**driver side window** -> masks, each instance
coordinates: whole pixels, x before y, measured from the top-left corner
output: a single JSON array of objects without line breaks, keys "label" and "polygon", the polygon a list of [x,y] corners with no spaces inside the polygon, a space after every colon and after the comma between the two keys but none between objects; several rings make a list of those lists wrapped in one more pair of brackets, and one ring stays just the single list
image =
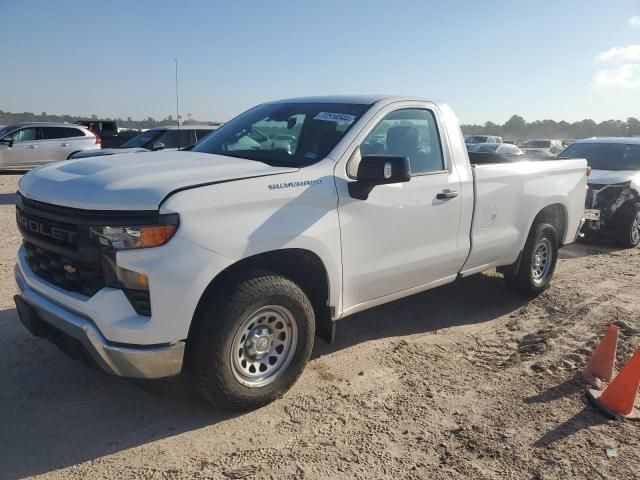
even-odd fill
[{"label": "driver side window", "polygon": [[434,114],[430,110],[418,109],[401,109],[389,114],[377,125],[360,146],[360,156],[371,155],[395,155],[408,157],[410,162],[412,175],[436,172],[444,170],[444,160]]},{"label": "driver side window", "polygon": [[14,142],[18,142],[33,141],[37,140],[37,129],[32,127],[33,128],[27,128],[21,129],[16,132],[14,132],[11,136]]}]

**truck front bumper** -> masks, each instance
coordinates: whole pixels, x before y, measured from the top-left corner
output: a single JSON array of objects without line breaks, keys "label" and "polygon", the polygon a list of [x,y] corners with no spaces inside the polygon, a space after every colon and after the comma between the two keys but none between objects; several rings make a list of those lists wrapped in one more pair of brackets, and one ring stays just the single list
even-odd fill
[{"label": "truck front bumper", "polygon": [[178,375],[182,368],[185,346],[183,341],[157,345],[135,345],[110,342],[106,340],[91,319],[73,312],[51,301],[29,286],[20,267],[15,268],[15,277],[20,293],[14,297],[20,320],[32,334],[50,340],[71,356],[91,361],[109,374],[132,378],[160,378]]}]

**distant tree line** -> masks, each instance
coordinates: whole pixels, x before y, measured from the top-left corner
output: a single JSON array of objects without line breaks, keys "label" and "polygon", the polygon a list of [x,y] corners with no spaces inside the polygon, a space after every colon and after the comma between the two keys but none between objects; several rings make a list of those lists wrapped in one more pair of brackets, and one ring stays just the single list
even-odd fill
[{"label": "distant tree line", "polygon": [[488,134],[501,136],[502,138],[511,140],[541,138],[560,139],[578,139],[599,136],[640,136],[640,119],[629,117],[626,121],[618,120],[608,120],[598,123],[590,119],[569,123],[565,121],[541,120],[530,122],[526,122],[524,118],[518,115],[514,115],[502,125],[487,121],[484,125],[462,125],[463,134]]},{"label": "distant tree line", "polygon": [[[17,113],[5,112],[0,109],[0,125],[7,125],[20,122],[33,122],[44,121],[48,122],[73,123],[83,120],[116,120],[118,127],[142,129],[147,129],[160,126],[176,124],[175,118],[171,115],[159,120],[149,117],[143,120],[133,120],[130,116],[125,119],[120,118],[100,117],[96,115],[84,116],[62,115],[54,115],[43,112],[39,114],[35,114],[30,112]],[[221,122],[215,122],[201,121],[193,119],[191,114],[187,114],[187,119],[183,119],[182,124],[205,124],[212,123],[217,124]]]},{"label": "distant tree line", "polygon": [[[608,120],[598,123],[590,119],[569,123],[565,121],[541,120],[526,122],[522,116],[514,115],[502,125],[488,121],[483,125],[461,125],[464,134],[490,134],[513,140],[538,138],[577,139],[598,136],[640,136],[640,120],[630,116],[626,121],[620,120]],[[0,109],[0,125],[7,125],[12,123],[40,121],[73,123],[82,120],[92,119],[109,120],[115,120],[119,127],[145,129],[177,123],[175,118],[171,115],[159,120],[149,117],[143,120],[134,120],[130,117],[122,118],[99,117],[95,115],[85,116],[59,115],[52,115],[45,112],[38,114],[29,112],[17,113],[5,112]],[[212,123],[216,124],[221,122],[200,121],[193,119],[191,114],[187,114],[187,119],[183,120],[183,124]]]}]

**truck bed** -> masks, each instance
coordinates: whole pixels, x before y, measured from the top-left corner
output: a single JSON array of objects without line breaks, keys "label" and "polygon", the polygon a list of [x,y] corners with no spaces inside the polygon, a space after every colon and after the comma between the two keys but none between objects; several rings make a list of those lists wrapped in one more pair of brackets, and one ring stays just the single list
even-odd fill
[{"label": "truck bed", "polygon": [[527,161],[549,161],[553,159],[553,157],[549,157],[530,155],[524,154],[526,155],[506,154],[502,153],[468,152],[469,160],[472,165],[500,164]]},{"label": "truck bed", "polygon": [[472,165],[475,196],[474,210],[470,236],[471,242],[471,251],[461,273],[468,275],[497,266],[508,265],[516,261],[519,253],[524,247],[528,233],[534,219],[530,217],[550,205],[557,203],[562,210],[565,221],[564,231],[558,232],[559,242],[563,244],[574,242],[582,216],[584,198],[586,187],[585,160],[549,160],[544,162],[534,161],[523,161],[515,163],[504,163]]}]

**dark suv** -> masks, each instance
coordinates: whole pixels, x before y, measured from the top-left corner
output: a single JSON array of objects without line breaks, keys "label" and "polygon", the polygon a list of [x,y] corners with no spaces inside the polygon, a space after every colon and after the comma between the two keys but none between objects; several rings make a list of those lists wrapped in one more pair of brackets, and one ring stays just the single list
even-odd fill
[{"label": "dark suv", "polygon": [[101,150],[93,152],[80,152],[70,158],[83,158],[93,156],[111,155],[120,153],[183,149],[192,146],[218,127],[214,125],[186,125],[180,127],[174,126],[158,127],[141,132],[118,147],[114,148],[104,148]]}]

